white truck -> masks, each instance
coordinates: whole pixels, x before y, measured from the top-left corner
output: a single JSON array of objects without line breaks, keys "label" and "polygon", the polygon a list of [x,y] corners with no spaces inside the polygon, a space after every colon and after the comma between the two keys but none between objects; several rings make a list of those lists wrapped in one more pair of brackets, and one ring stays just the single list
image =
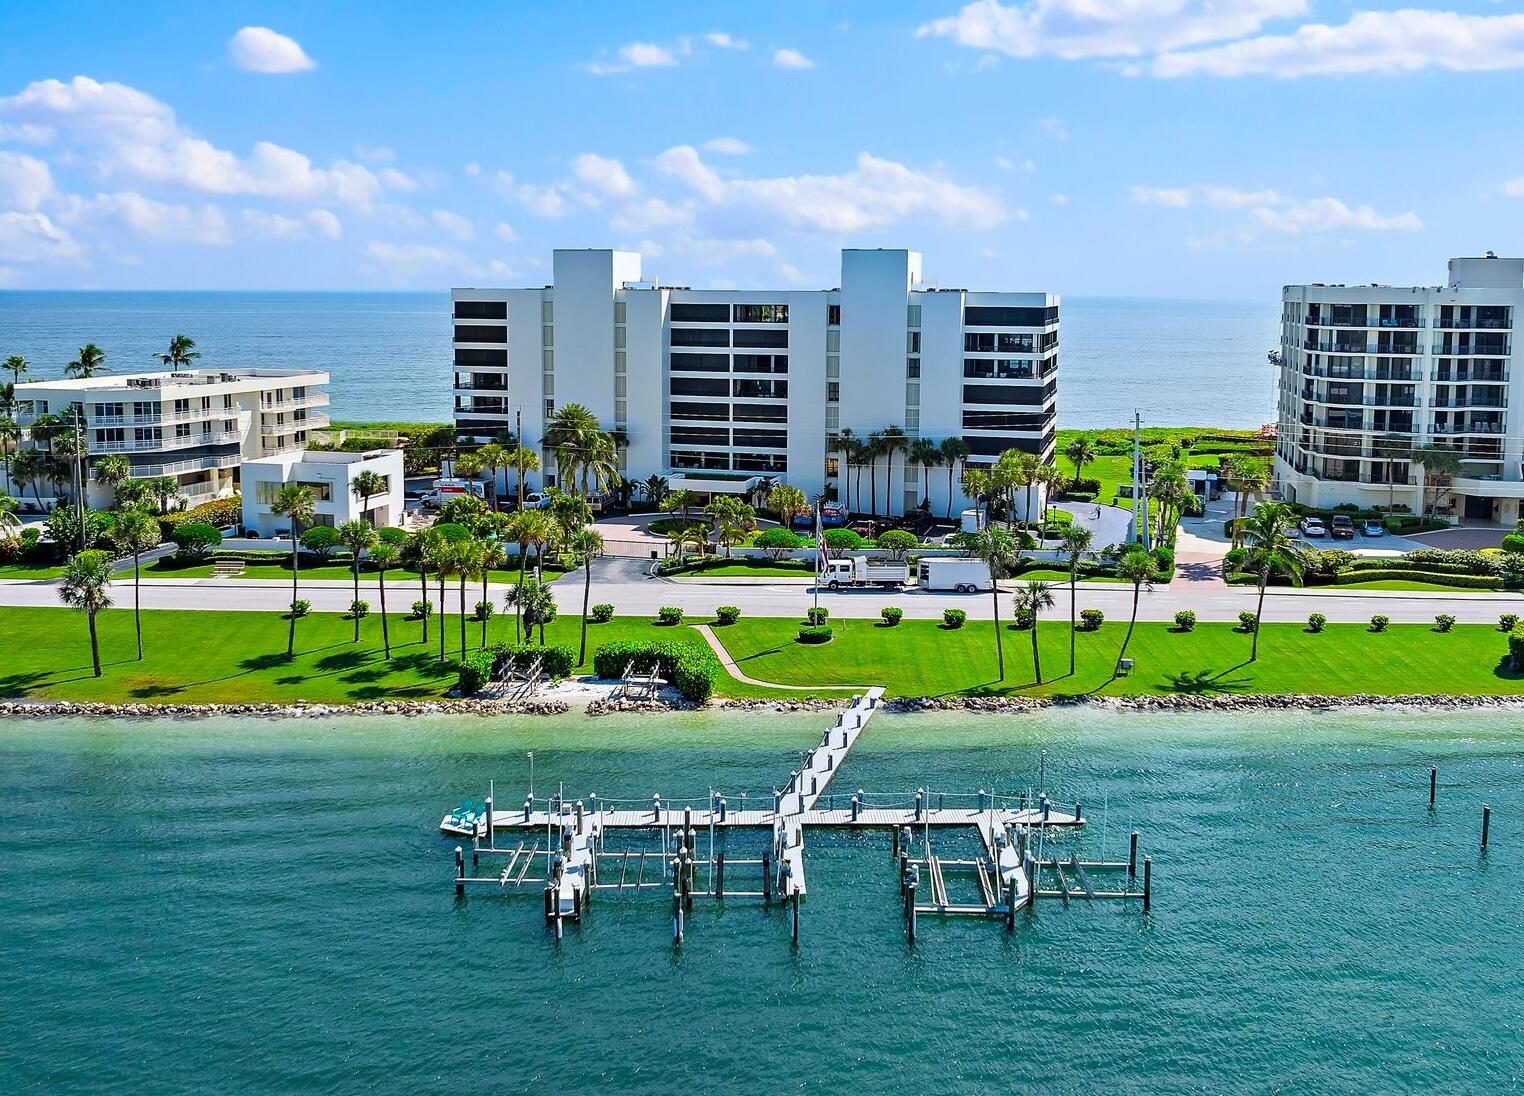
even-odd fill
[{"label": "white truck", "polygon": [[918,564],[918,585],[923,589],[935,591],[949,590],[960,593],[970,593],[990,590],[992,585],[988,565],[980,559],[969,557],[923,557]]},{"label": "white truck", "polygon": [[860,587],[871,586],[900,587],[910,580],[908,563],[885,560],[870,559],[864,556],[829,558],[820,577],[821,584],[830,589],[853,586]]}]

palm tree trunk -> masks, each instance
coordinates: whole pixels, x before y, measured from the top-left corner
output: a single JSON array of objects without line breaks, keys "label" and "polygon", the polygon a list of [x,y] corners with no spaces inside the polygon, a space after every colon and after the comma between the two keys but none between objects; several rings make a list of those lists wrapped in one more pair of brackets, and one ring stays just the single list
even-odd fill
[{"label": "palm tree trunk", "polygon": [[1032,651],[1037,684],[1041,685],[1043,681],[1040,660],[1038,637],[1038,617],[1034,611],[1031,632]]},{"label": "palm tree trunk", "polygon": [[1261,572],[1255,620],[1252,636],[1250,662],[1257,661],[1257,648],[1261,624],[1264,599],[1269,576],[1269,569],[1266,565]]},{"label": "palm tree trunk", "polygon": [[140,589],[140,554],[135,549],[134,554],[134,616],[137,650],[137,660],[140,661],[144,658],[143,651],[141,620]]},{"label": "palm tree trunk", "polygon": [[1077,563],[1071,566],[1071,622],[1069,672],[1072,677],[1076,671],[1076,643],[1077,621]]},{"label": "palm tree trunk", "polygon": [[386,612],[384,576],[384,568],[378,571],[378,590],[383,636],[384,656],[388,661],[390,658],[389,633]]},{"label": "palm tree trunk", "polygon": [[877,457],[875,456],[870,463],[869,467],[870,475],[870,506],[871,510],[870,515],[871,520],[876,521],[877,513],[876,476]]},{"label": "palm tree trunk", "polygon": [[289,620],[287,660],[294,659],[294,639],[296,627],[299,571],[299,542],[298,523],[294,518],[292,524],[293,547],[292,562],[293,584]]},{"label": "palm tree trunk", "polygon": [[462,662],[466,658],[467,648],[466,599],[467,575],[463,572],[459,576],[458,596],[460,631],[460,648]]},{"label": "palm tree trunk", "polygon": [[1124,636],[1124,640],[1120,650],[1114,670],[1113,677],[1119,676],[1121,663],[1124,657],[1135,627],[1141,590],[1141,583],[1136,583],[1134,589],[1134,598],[1131,618],[1128,629]]},{"label": "palm tree trunk", "polygon": [[359,637],[360,619],[358,610],[359,594],[359,555],[357,551],[353,553],[352,566],[353,590],[353,603],[351,607],[351,614],[353,618],[353,642],[358,642]]},{"label": "palm tree trunk", "polygon": [[93,670],[94,676],[98,678],[102,676],[102,672],[96,623],[96,611],[92,608],[88,613],[88,624],[92,653]]},{"label": "palm tree trunk", "polygon": [[[490,572],[484,567],[482,578],[482,601],[485,605],[489,603],[488,592],[488,579]],[[490,618],[484,613],[482,621],[482,628],[481,647],[485,648],[487,644],[488,628],[488,622]]]},{"label": "palm tree trunk", "polygon": [[438,628],[440,651],[439,660],[443,664],[446,660],[446,635],[444,617],[447,611],[446,606],[445,574],[440,571],[435,571],[438,584],[438,590],[439,610],[441,618],[441,622]]},{"label": "palm tree trunk", "polygon": [[998,580],[992,575],[992,602],[994,618],[994,626],[997,649],[998,680],[1003,681],[1005,677],[1003,658],[1003,642],[1001,633],[998,609]]},{"label": "palm tree trunk", "polygon": [[[519,593],[525,580],[527,556],[527,545],[521,542],[519,546],[520,570],[519,574],[518,585],[515,590],[515,595]],[[515,596],[515,643],[519,644],[524,642],[521,632],[521,622],[522,602]]]},{"label": "palm tree trunk", "polygon": [[585,573],[584,598],[582,610],[581,627],[581,634],[577,666],[582,667],[585,663],[588,605],[590,594],[590,569],[591,555],[584,563]]},{"label": "palm tree trunk", "polygon": [[949,487],[947,509],[947,520],[950,522],[952,520],[954,482],[954,476],[956,461],[950,460],[948,464],[948,483]]},{"label": "palm tree trunk", "polygon": [[422,641],[426,646],[428,642],[428,626],[430,614],[427,610],[429,597],[428,593],[426,569],[420,561],[419,575],[421,599],[426,611],[422,614],[423,627],[422,632]]}]

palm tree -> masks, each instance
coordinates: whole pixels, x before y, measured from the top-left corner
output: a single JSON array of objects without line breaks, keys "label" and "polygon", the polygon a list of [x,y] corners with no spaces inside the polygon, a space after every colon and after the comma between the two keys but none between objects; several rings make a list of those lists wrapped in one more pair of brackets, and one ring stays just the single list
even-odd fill
[{"label": "palm tree", "polygon": [[969,446],[961,437],[952,436],[942,440],[939,446],[940,461],[948,468],[948,486],[949,484],[947,519],[951,522],[954,502],[953,492],[955,471],[958,465],[964,461],[970,453]]},{"label": "palm tree", "polygon": [[[1177,464],[1170,463],[1156,470],[1148,488],[1148,494],[1159,506],[1156,540],[1160,545],[1173,540],[1173,533],[1179,514],[1192,492],[1183,472]],[[1170,531],[1170,536],[1166,539],[1166,531]]]},{"label": "palm tree", "polygon": [[592,560],[602,555],[605,547],[603,537],[595,530],[583,529],[572,538],[569,547],[574,557],[580,561],[584,569],[584,597],[582,609],[578,667],[585,665],[588,607],[590,595],[590,568]]},{"label": "palm tree", "polygon": [[518,508],[522,509],[523,499],[525,491],[525,481],[527,472],[540,470],[539,454],[519,443],[507,452],[507,464],[513,466],[516,472],[516,487]]},{"label": "palm tree", "polygon": [[111,568],[107,552],[95,550],[82,551],[70,561],[64,574],[59,589],[60,601],[87,614],[94,676],[102,677],[102,670],[96,622],[97,613],[112,606],[110,592]]},{"label": "palm tree", "polygon": [[618,461],[618,450],[613,437],[607,434],[599,433],[592,438],[587,447],[578,457],[577,464],[581,481],[581,495],[588,496],[590,486],[594,492],[601,495],[607,492],[619,482]]},{"label": "palm tree", "polygon": [[713,522],[716,541],[725,547],[726,558],[730,557],[732,545],[742,541],[755,521],[755,513],[750,506],[734,496],[720,495],[714,497],[707,510]]},{"label": "palm tree", "polygon": [[1250,662],[1257,660],[1257,648],[1266,587],[1272,570],[1282,572],[1294,583],[1299,584],[1306,549],[1290,535],[1297,518],[1289,506],[1279,503],[1261,503],[1244,522],[1245,568],[1258,572],[1258,596]]},{"label": "palm tree", "polygon": [[[1038,470],[1042,462],[1036,455],[1020,449],[1011,464],[1012,476],[1012,487],[1019,482],[1025,489],[1024,512],[1024,521],[1029,529],[1033,523],[1031,501],[1032,492],[1038,480]],[[1009,450],[1002,454],[999,463],[1003,463],[1007,454],[1013,452]]]},{"label": "palm tree", "polygon": [[119,545],[132,554],[134,567],[134,618],[137,647],[137,660],[143,660],[143,647],[140,608],[140,554],[159,545],[161,532],[158,520],[141,509],[133,508],[124,511],[118,516],[114,532],[114,536]]},{"label": "palm tree", "polygon": [[1042,484],[1044,504],[1042,522],[1045,526],[1052,504],[1053,495],[1063,491],[1069,479],[1054,463],[1044,462],[1039,464],[1036,474],[1038,483]]},{"label": "palm tree", "polygon": [[1071,621],[1069,663],[1069,672],[1071,676],[1075,673],[1076,660],[1077,608],[1077,587],[1078,567],[1082,557],[1090,550],[1094,534],[1088,528],[1071,524],[1065,528],[1061,538],[1061,551],[1068,560],[1071,592]]},{"label": "palm tree", "polygon": [[437,628],[439,640],[439,661],[443,664],[446,660],[446,614],[445,587],[446,581],[454,572],[456,557],[453,551],[455,542],[442,535],[436,527],[424,544],[430,568],[434,571],[438,592],[438,613],[440,618]]},{"label": "palm tree", "polygon": [[988,528],[989,523],[988,504],[992,486],[992,478],[989,471],[978,467],[970,468],[965,465],[962,482],[962,492],[974,502],[977,509],[981,499],[985,502],[983,518],[980,524]]},{"label": "palm tree", "polygon": [[1394,432],[1386,432],[1374,439],[1374,449],[1385,460],[1387,479],[1389,490],[1389,512],[1395,510],[1395,492],[1394,465],[1400,461],[1410,460],[1413,448],[1410,435]]},{"label": "palm tree", "polygon": [[121,486],[130,478],[131,468],[127,458],[116,454],[111,454],[94,459],[93,466],[94,478],[112,493],[113,504],[117,502]]},{"label": "palm tree", "polygon": [[[1440,496],[1461,471],[1461,457],[1455,450],[1444,446],[1431,444],[1412,450],[1411,461],[1423,467],[1424,479],[1422,494],[1424,500],[1422,506],[1426,513],[1437,511]],[[1427,502],[1427,492],[1431,484],[1435,490],[1432,506]]]},{"label": "palm tree", "polygon": [[[479,555],[478,562],[479,569],[478,573],[481,583],[482,603],[490,607],[488,585],[493,572],[502,567],[507,560],[502,544],[499,540],[484,537],[477,542]],[[481,647],[486,648],[488,635],[489,615],[484,611],[481,620]]]},{"label": "palm tree", "polygon": [[481,446],[475,453],[483,468],[489,473],[489,483],[491,494],[491,503],[494,510],[499,509],[499,496],[497,483],[498,471],[510,464],[510,454],[501,444],[489,443]]},{"label": "palm tree", "polygon": [[[428,547],[431,530],[421,530],[408,535],[401,548],[398,559],[407,569],[416,571],[419,577],[421,598],[420,605],[428,606],[428,595],[427,576],[431,561],[428,551]],[[426,650],[428,642],[428,625],[430,613],[426,611],[421,614],[422,620],[422,641]]]},{"label": "palm tree", "polygon": [[1020,555],[1013,538],[1008,530],[986,526],[980,532],[967,535],[966,544],[971,554],[985,562],[990,572],[999,680],[1004,681],[1003,645],[999,621],[998,605],[999,580],[1007,575],[1019,561]]},{"label": "palm tree", "polygon": [[294,659],[294,641],[298,611],[298,593],[300,534],[302,524],[310,522],[315,515],[315,495],[311,488],[302,484],[290,483],[281,487],[272,506],[272,513],[289,518],[292,549],[292,602],[290,606],[287,659]]},{"label": "palm tree", "polygon": [[1075,470],[1075,481],[1081,479],[1083,467],[1094,460],[1098,454],[1094,441],[1087,435],[1081,434],[1076,437],[1065,447],[1064,455],[1073,463]]},{"label": "palm tree", "polygon": [[459,453],[452,462],[452,469],[455,476],[471,481],[477,481],[483,470],[483,464],[475,451],[468,451]]},{"label": "palm tree", "polygon": [[596,439],[603,436],[600,421],[587,407],[577,403],[569,403],[558,408],[546,425],[542,440],[543,446],[556,451],[560,482],[565,490],[576,490],[576,473],[583,463],[593,452]]},{"label": "palm tree", "polygon": [[21,528],[22,523],[16,513],[18,504],[16,499],[4,490],[0,490],[0,539],[6,539]]},{"label": "palm tree", "polygon": [[792,529],[794,517],[809,511],[809,504],[802,490],[797,487],[781,482],[774,485],[767,494],[765,505],[778,515],[778,519],[783,528]]},{"label": "palm tree", "polygon": [[591,507],[585,498],[576,495],[558,494],[553,497],[548,512],[553,524],[556,551],[560,551],[579,530],[592,523],[593,517]]},{"label": "palm tree", "polygon": [[659,507],[670,491],[668,478],[659,474],[654,474],[639,485],[641,491],[649,503]]},{"label": "palm tree", "polygon": [[22,355],[11,355],[5,360],[3,368],[12,372],[13,378],[13,383],[20,383],[19,379],[22,374],[28,372],[30,367],[28,362]]},{"label": "palm tree", "polygon": [[370,509],[369,502],[373,496],[387,492],[389,488],[387,478],[369,469],[357,474],[351,485],[351,492],[361,503],[361,515],[369,521],[368,514]]},{"label": "palm tree", "polygon": [[[525,583],[528,549],[532,544],[536,549],[537,566],[544,545],[552,535],[551,517],[541,510],[522,510],[513,515],[506,534],[517,543],[519,551],[519,587]],[[515,631],[516,642],[522,642],[520,604],[516,602]]]},{"label": "palm tree", "polygon": [[1134,631],[1138,612],[1141,592],[1145,587],[1151,592],[1153,588],[1153,580],[1156,573],[1155,561],[1151,555],[1140,547],[1132,547],[1116,563],[1116,576],[1132,584],[1134,588],[1131,619],[1114,667],[1113,677],[1120,675],[1121,665]]},{"label": "palm tree", "polygon": [[853,485],[853,495],[857,510],[848,512],[861,512],[861,478],[863,471],[875,457],[873,441],[860,438],[850,443],[848,459],[849,468],[855,468],[855,479]]},{"label": "palm tree", "polygon": [[670,493],[661,504],[661,509],[666,513],[679,512],[683,523],[688,524],[690,515],[690,510],[699,504],[699,496],[697,492],[686,488],[681,488]]},{"label": "palm tree", "polygon": [[168,352],[155,355],[162,364],[177,370],[189,368],[201,355],[195,350],[196,344],[194,340],[182,334],[176,334],[170,341]]},{"label": "palm tree", "polygon": [[556,608],[554,595],[549,585],[533,578],[512,589],[508,597],[522,614],[525,623],[526,639],[531,636],[537,624],[539,628],[539,642],[543,646],[545,641],[544,632],[545,624],[556,617]]},{"label": "palm tree", "polygon": [[1043,684],[1038,641],[1038,622],[1041,611],[1054,608],[1055,601],[1050,583],[1038,580],[1029,580],[1016,590],[1014,610],[1018,619],[1024,616],[1030,619],[1032,651],[1037,685]]},{"label": "palm tree", "polygon": [[47,467],[45,455],[36,448],[28,447],[18,451],[13,461],[10,474],[13,480],[23,492],[27,485],[31,485],[37,505],[41,507],[39,483],[46,478]]},{"label": "palm tree", "polygon": [[885,503],[886,515],[891,514],[895,508],[892,499],[893,466],[895,456],[907,448],[908,440],[905,432],[900,426],[890,425],[883,430],[881,437],[881,444],[886,466]]},{"label": "palm tree", "polygon": [[1236,492],[1234,532],[1232,547],[1238,547],[1241,542],[1239,531],[1239,520],[1248,514],[1250,495],[1264,492],[1270,485],[1270,472],[1264,461],[1244,456],[1229,463],[1228,470],[1229,483]]},{"label": "palm tree", "polygon": [[930,505],[929,490],[929,477],[931,468],[941,463],[942,458],[939,446],[930,440],[923,438],[917,438],[910,442],[906,451],[906,461],[920,466],[922,470],[922,477],[921,481],[924,505],[929,509]]},{"label": "palm tree", "polygon": [[856,448],[858,441],[856,433],[849,427],[843,427],[838,430],[830,444],[835,451],[839,452],[842,465],[840,470],[842,483],[843,505],[849,515],[851,512],[851,476],[855,464]]},{"label": "palm tree", "polygon": [[14,484],[12,468],[14,455],[18,448],[22,432],[19,425],[14,417],[7,413],[0,415],[0,458],[3,458],[6,485],[11,488]]},{"label": "palm tree", "polygon": [[370,549],[368,557],[371,564],[377,573],[379,606],[383,635],[384,658],[390,659],[389,631],[387,618],[384,575],[387,570],[398,563],[400,556],[399,548],[394,544],[382,541]]},{"label": "palm tree", "polygon": [[481,568],[482,555],[480,543],[473,538],[451,544],[452,570],[458,582],[458,598],[460,641],[460,656],[463,661],[467,653],[467,632],[466,601],[467,585],[469,581],[477,576]]},{"label": "palm tree", "polygon": [[80,349],[77,359],[67,364],[66,371],[67,376],[85,379],[111,370],[105,365],[106,353],[94,343],[89,343]]},{"label": "palm tree", "polygon": [[359,576],[362,553],[378,544],[379,539],[375,530],[366,521],[357,519],[340,524],[336,530],[339,542],[350,552],[353,584],[352,614],[354,626],[353,631],[353,641],[358,643],[360,627],[360,615],[358,611],[359,593]]}]

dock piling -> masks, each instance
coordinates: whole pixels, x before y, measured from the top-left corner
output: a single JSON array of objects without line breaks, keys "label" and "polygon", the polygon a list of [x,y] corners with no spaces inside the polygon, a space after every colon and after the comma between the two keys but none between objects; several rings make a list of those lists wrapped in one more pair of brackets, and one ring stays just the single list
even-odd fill
[{"label": "dock piling", "polygon": [[576,832],[579,837],[585,834],[585,822],[584,805],[582,801],[578,800],[575,805]]},{"label": "dock piling", "polygon": [[915,899],[917,883],[912,879],[907,885],[904,897],[907,938],[908,942],[911,946],[915,945],[917,912]]},{"label": "dock piling", "polygon": [[463,848],[457,844],[455,850],[456,872],[456,895],[463,895],[465,888],[465,873]]},{"label": "dock piling", "polygon": [[1077,801],[1075,804],[1075,818],[1077,822],[1083,820],[1082,803]]},{"label": "dock piling", "polygon": [[1136,830],[1132,830],[1129,837],[1128,878],[1130,882],[1136,878],[1138,842],[1140,833]]},{"label": "dock piling", "polygon": [[762,880],[762,896],[765,905],[771,902],[771,868],[770,853],[767,849],[762,852],[761,866]]},{"label": "dock piling", "polygon": [[530,822],[531,818],[533,801],[532,797],[526,796],[523,807],[523,820],[526,825]]},{"label": "dock piling", "polygon": [[1150,911],[1151,905],[1151,856],[1145,855],[1144,860],[1143,910],[1146,914]]},{"label": "dock piling", "polygon": [[1490,805],[1484,804],[1482,810],[1482,819],[1480,849],[1485,852],[1488,846],[1488,842],[1490,823],[1490,816],[1491,810]]},{"label": "dock piling", "polygon": [[1007,891],[1006,927],[1008,932],[1013,932],[1015,928],[1018,885],[1014,872],[1008,882]]},{"label": "dock piling", "polygon": [[652,796],[653,814],[653,821],[659,823],[661,820],[661,798],[658,792]]},{"label": "dock piling", "polygon": [[1434,809],[1436,802],[1437,778],[1437,765],[1431,765],[1429,772],[1429,806],[1431,810]]},{"label": "dock piling", "polygon": [[892,843],[891,854],[893,859],[901,860],[901,850],[900,829],[897,827],[891,827]]},{"label": "dock piling", "polygon": [[923,812],[925,801],[925,793],[924,789],[918,789],[915,795],[914,806],[914,821],[920,821]]},{"label": "dock piling", "polygon": [[724,893],[724,878],[725,854],[723,850],[716,853],[715,862],[715,898],[723,901]]},{"label": "dock piling", "polygon": [[903,894],[908,884],[909,874],[909,867],[908,854],[902,849],[899,855],[899,865],[900,885],[901,893]]},{"label": "dock piling", "polygon": [[544,915],[547,922],[552,920],[554,915],[555,889],[553,883],[547,883],[544,889]]},{"label": "dock piling", "polygon": [[727,814],[727,804],[726,800],[723,796],[718,799],[718,821],[723,824],[726,820]]},{"label": "dock piling", "polygon": [[479,836],[473,836],[472,866],[475,871],[479,866],[480,839]]},{"label": "dock piling", "polygon": [[792,943],[797,945],[799,939],[800,921],[800,895],[796,889],[791,895],[791,931]]},{"label": "dock piling", "polygon": [[684,916],[682,896],[680,888],[675,886],[673,894],[673,923],[674,941],[679,944],[682,942],[684,934]]},{"label": "dock piling", "polygon": [[485,801],[486,831],[488,839],[488,848],[495,848],[495,831],[494,808],[493,797],[489,795]]}]

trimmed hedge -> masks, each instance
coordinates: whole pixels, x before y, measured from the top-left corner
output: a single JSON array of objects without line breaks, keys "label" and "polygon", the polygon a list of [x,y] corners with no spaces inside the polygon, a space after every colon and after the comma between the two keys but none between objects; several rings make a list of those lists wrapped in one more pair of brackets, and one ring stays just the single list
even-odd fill
[{"label": "trimmed hedge", "polygon": [[833,638],[833,628],[828,625],[800,625],[798,632],[798,641],[807,644],[818,644],[828,642]]},{"label": "trimmed hedge", "polygon": [[1495,590],[1502,589],[1503,581],[1495,576],[1450,573],[1427,570],[1391,568],[1351,571],[1334,576],[1329,583],[1333,585],[1342,585],[1370,581],[1396,580],[1435,583],[1464,589]]},{"label": "trimmed hedge", "polygon": [[591,607],[591,620],[595,623],[609,623],[613,618],[615,609],[613,605],[609,603],[599,603]]},{"label": "trimmed hedge", "polygon": [[881,610],[881,617],[886,626],[894,626],[898,624],[903,616],[903,610],[898,607],[886,607]]},{"label": "trimmed hedge", "polygon": [[1174,619],[1177,631],[1188,632],[1193,630],[1197,621],[1197,616],[1195,612],[1191,610],[1182,610],[1176,612]]},{"label": "trimmed hedge", "polygon": [[685,699],[695,703],[707,703],[723,673],[721,665],[706,643],[680,641],[640,642],[618,641],[602,645],[594,654],[594,673],[601,678],[617,678],[623,674],[627,665],[633,660],[636,672],[648,672],[654,667],[659,676],[673,685]]},{"label": "trimmed hedge", "polygon": [[943,623],[945,628],[952,629],[956,629],[961,628],[967,619],[967,615],[965,611],[958,609],[946,609],[943,613]]},{"label": "trimmed hedge", "polygon": [[1080,620],[1079,629],[1086,631],[1096,631],[1100,629],[1104,621],[1104,614],[1102,610],[1090,608],[1079,611]]},{"label": "trimmed hedge", "polygon": [[1375,614],[1371,619],[1369,630],[1373,632],[1385,632],[1390,622],[1389,616],[1382,614]]},{"label": "trimmed hedge", "polygon": [[1512,664],[1515,670],[1524,670],[1524,625],[1516,625],[1510,632],[1508,636],[1508,648]]},{"label": "trimmed hedge", "polygon": [[829,616],[829,610],[824,607],[812,607],[806,610],[806,619],[809,624],[816,626],[824,624]]},{"label": "trimmed hedge", "polygon": [[717,606],[715,613],[717,623],[721,625],[733,625],[740,619],[741,611],[738,606]]},{"label": "trimmed hedge", "polygon": [[681,607],[667,606],[658,608],[657,619],[660,624],[667,626],[675,626],[681,624],[684,617],[684,611]]},{"label": "trimmed hedge", "polygon": [[158,518],[165,539],[170,538],[175,527],[189,523],[207,523],[221,528],[236,525],[242,520],[242,504],[240,495],[235,494],[227,498],[212,501],[181,511],[161,516]]},{"label": "trimmed hedge", "polygon": [[1327,619],[1325,614],[1315,612],[1309,615],[1307,630],[1313,633],[1320,633],[1324,631],[1327,623]]}]

